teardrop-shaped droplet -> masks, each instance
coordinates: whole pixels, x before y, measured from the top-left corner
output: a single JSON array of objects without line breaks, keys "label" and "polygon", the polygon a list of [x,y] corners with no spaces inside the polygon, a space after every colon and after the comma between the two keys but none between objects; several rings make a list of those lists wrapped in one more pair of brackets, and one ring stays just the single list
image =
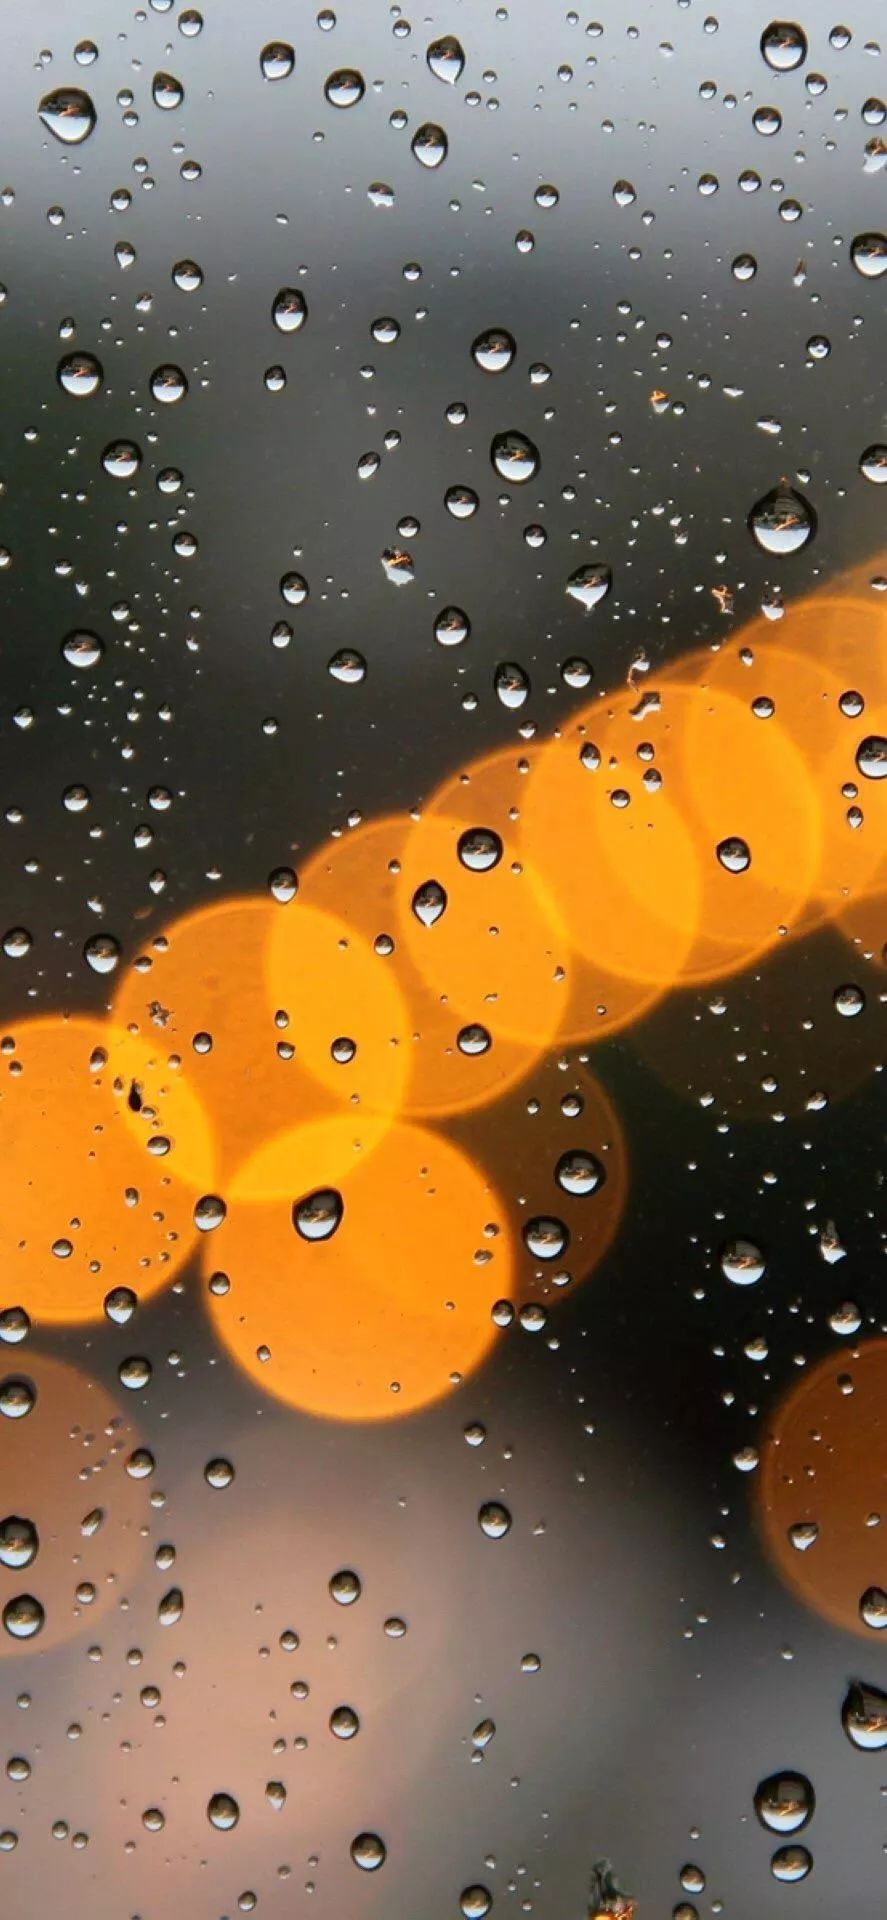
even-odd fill
[{"label": "teardrop-shaped droplet", "polygon": [[578,568],[567,580],[565,590],[568,596],[579,604],[585,612],[592,612],[609,593],[612,585],[612,575],[610,567],[599,563]]},{"label": "teardrop-shaped droplet", "polygon": [[464,69],[465,63],[465,55],[462,45],[455,36],[447,34],[431,42],[427,49],[426,57],[429,68],[436,78],[446,83],[453,85],[457,83]]},{"label": "teardrop-shaped droplet", "polygon": [[760,548],[768,554],[783,557],[800,551],[814,535],[817,527],[817,517],[811,503],[784,481],[779,486],[759,500],[751,510],[748,524],[753,537]]},{"label": "teardrop-shaped droplet", "polygon": [[60,142],[70,145],[80,145],[92,132],[97,122],[97,115],[92,99],[86,91],[78,87],[62,86],[47,93],[40,101],[38,111],[41,121]]},{"label": "teardrop-shaped droplet", "polygon": [[416,918],[426,927],[433,926],[441,917],[447,907],[447,893],[441,884],[432,878],[418,886],[413,895],[411,905]]},{"label": "teardrop-shaped droplet", "polygon": [[500,703],[509,710],[518,710],[525,704],[530,692],[530,679],[526,672],[518,663],[505,662],[498,665],[494,674],[494,687]]}]

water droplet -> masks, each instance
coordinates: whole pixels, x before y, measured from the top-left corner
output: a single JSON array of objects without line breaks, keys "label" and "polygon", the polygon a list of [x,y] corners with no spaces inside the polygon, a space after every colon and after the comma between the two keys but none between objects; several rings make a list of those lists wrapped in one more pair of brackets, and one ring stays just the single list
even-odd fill
[{"label": "water droplet", "polygon": [[338,1738],[344,1740],[351,1740],[359,1731],[359,1718],[354,1709],[346,1705],[342,1705],[335,1708],[330,1716],[329,1724],[331,1732]]},{"label": "water droplet", "polygon": [[852,983],[844,983],[835,988],[833,995],[833,1003],[837,1012],[844,1018],[856,1018],[865,1010],[866,1000],[864,992],[856,985]]},{"label": "water droplet", "polygon": [[9,1515],[0,1522],[0,1565],[13,1570],[20,1570],[32,1564],[39,1550],[39,1539],[37,1529],[32,1520],[15,1515]]},{"label": "water droplet", "polygon": [[808,1779],[800,1773],[786,1771],[769,1776],[760,1782],[754,1796],[755,1811],[760,1822],[768,1830],[782,1834],[796,1833],[809,1822],[815,1807],[814,1791]]},{"label": "water droplet", "polygon": [[295,53],[291,44],[281,41],[271,41],[264,46],[260,55],[260,68],[264,78],[272,82],[287,78],[292,73],[295,63]]},{"label": "water droplet", "polygon": [[413,558],[408,551],[401,549],[384,549],[380,557],[381,564],[387,580],[392,585],[399,587],[412,583],[415,578],[415,568]]},{"label": "water droplet", "polygon": [[459,859],[464,866],[474,872],[486,872],[497,866],[503,855],[503,845],[500,837],[493,829],[478,827],[465,830],[458,840],[457,850]]},{"label": "water droplet", "polygon": [[309,587],[307,582],[301,574],[294,572],[289,572],[282,576],[280,583],[280,592],[286,603],[293,606],[300,606],[309,598]]},{"label": "water droplet", "polygon": [[430,879],[419,886],[414,893],[411,901],[412,911],[422,924],[427,927],[433,926],[445,911],[447,904],[447,894],[442,885],[434,879]]},{"label": "water droplet", "polygon": [[325,83],[324,91],[327,99],[332,105],[340,109],[344,109],[352,107],[361,101],[365,92],[365,81],[358,70],[344,68],[335,71],[329,75]]},{"label": "water droplet", "polygon": [[555,1170],[556,1183],[565,1191],[574,1196],[584,1196],[593,1194],[604,1184],[606,1177],[605,1168],[595,1155],[583,1149],[573,1149],[563,1153],[558,1160]]},{"label": "water droplet", "polygon": [[727,1279],[736,1285],[745,1286],[760,1282],[766,1269],[764,1255],[756,1244],[745,1238],[736,1238],[725,1244],[721,1251],[720,1258],[721,1269]]},{"label": "water droplet", "polygon": [[872,1586],[862,1594],[859,1604],[859,1614],[864,1624],[874,1631],[883,1631],[887,1626],[887,1593],[880,1586]]},{"label": "water droplet", "polygon": [[330,1240],[340,1226],[344,1213],[344,1205],[341,1194],[335,1188],[318,1188],[293,1204],[292,1211],[293,1225],[302,1239],[313,1242]]},{"label": "water droplet", "polygon": [[102,366],[95,356],[86,352],[74,352],[63,357],[58,363],[57,376],[59,384],[66,393],[76,398],[89,398],[101,389],[104,377]]},{"label": "water droplet", "polygon": [[460,1896],[460,1909],[466,1920],[483,1920],[492,1907],[492,1897],[488,1889],[480,1885],[474,1885],[464,1889]]},{"label": "water droplet", "polygon": [[16,1345],[22,1342],[31,1330],[31,1321],[25,1310],[18,1306],[11,1306],[0,1311],[0,1340],[7,1344]]},{"label": "water droplet", "polygon": [[495,327],[482,332],[474,341],[471,350],[472,356],[478,367],[487,373],[496,374],[504,372],[512,363],[516,350],[516,344],[512,335],[506,329]]},{"label": "water droplet", "polygon": [[427,122],[418,128],[411,143],[411,150],[422,166],[428,169],[436,169],[445,161],[448,151],[448,138],[442,127],[432,122]]},{"label": "water droplet", "polygon": [[489,1051],[492,1041],[489,1031],[479,1023],[469,1023],[457,1032],[457,1046],[460,1052],[469,1057],[477,1057]]},{"label": "water droplet", "polygon": [[429,43],[426,54],[427,64],[437,79],[454,86],[460,78],[465,66],[465,55],[461,44],[455,36],[447,34]]},{"label": "water droplet", "polygon": [[342,1569],[333,1575],[329,1582],[329,1591],[332,1598],[340,1605],[349,1606],[353,1604],[360,1598],[362,1590],[360,1579],[354,1571],[349,1569]]},{"label": "water droplet", "polygon": [[856,750],[855,761],[859,772],[867,778],[874,780],[880,780],[887,777],[887,737],[879,735],[870,735],[862,740]]},{"label": "water droplet", "polygon": [[519,710],[525,703],[531,690],[529,676],[519,664],[505,661],[496,667],[494,675],[494,687],[500,703],[509,710]]},{"label": "water droplet", "polygon": [[483,1533],[489,1538],[498,1540],[506,1535],[511,1528],[512,1518],[510,1511],[501,1502],[489,1501],[481,1505],[478,1514],[478,1522]]},{"label": "water droplet", "polygon": [[749,515],[749,528],[758,546],[769,554],[783,557],[801,550],[816,532],[817,518],[814,509],[806,499],[785,482],[780,482],[779,486],[757,502]]},{"label": "water droplet", "polygon": [[813,1867],[813,1859],[808,1849],[802,1846],[788,1846],[775,1850],[771,1860],[771,1871],[775,1879],[784,1883],[792,1883],[805,1879]]},{"label": "water droplet", "polygon": [[178,1623],[182,1617],[184,1609],[184,1598],[181,1588],[173,1587],[162,1597],[158,1605],[158,1621],[164,1627],[168,1627]]},{"label": "water droplet", "polygon": [[844,1730],[851,1743],[860,1750],[877,1751],[887,1747],[887,1694],[862,1682],[851,1682],[843,1703],[841,1717]]},{"label": "water droplet", "polygon": [[195,261],[188,259],[182,259],[174,264],[171,275],[174,284],[179,290],[189,293],[196,291],[202,286],[204,277],[202,268]]},{"label": "water droplet", "polygon": [[237,1825],[240,1815],[239,1804],[233,1796],[225,1792],[216,1792],[211,1797],[207,1805],[207,1816],[211,1826],[220,1831],[230,1831]]},{"label": "water droplet", "polygon": [[747,842],[738,836],[731,836],[718,843],[716,851],[718,861],[730,874],[739,874],[747,871],[751,863],[751,854]]},{"label": "water droplet", "polygon": [[767,105],[763,105],[756,108],[752,116],[752,123],[756,131],[765,137],[772,137],[780,131],[782,124],[782,116],[777,108]]},{"label": "water droplet", "polygon": [[81,144],[92,132],[97,122],[96,110],[89,94],[80,88],[62,86],[44,95],[39,104],[38,113],[42,122],[55,137],[64,144],[75,145]]},{"label": "water droplet", "polygon": [[225,1489],[231,1485],[235,1477],[235,1470],[232,1464],[226,1458],[218,1457],[208,1461],[204,1469],[204,1476],[207,1483],[212,1489]]},{"label": "water droplet", "polygon": [[525,484],[533,478],[539,470],[541,462],[538,450],[532,441],[516,429],[495,434],[491,444],[491,460],[495,470],[502,479],[512,484]]},{"label": "water droplet", "polygon": [[61,651],[66,662],[80,670],[84,670],[94,667],[102,657],[105,651],[104,643],[96,634],[86,630],[77,630],[68,634],[62,642]]},{"label": "water droplet", "polygon": [[850,256],[853,266],[861,276],[870,279],[878,279],[887,269],[887,238],[880,232],[865,232],[855,237],[851,243]]},{"label": "water droplet", "polygon": [[279,290],[272,303],[272,318],[275,326],[283,333],[291,333],[299,331],[306,321],[308,309],[304,294],[298,289],[286,287]]},{"label": "water droplet", "polygon": [[887,445],[876,443],[867,448],[860,457],[859,469],[864,478],[872,484],[879,485],[887,483]]},{"label": "water droplet", "polygon": [[479,504],[478,494],[471,488],[464,485],[454,485],[447,489],[444,496],[444,502],[448,512],[454,517],[460,520],[466,520],[476,514]]},{"label": "water droplet", "polygon": [[741,282],[747,282],[754,278],[757,272],[757,262],[754,256],[749,253],[741,253],[732,260],[731,271],[734,278]]},{"label": "water droplet", "polygon": [[387,1856],[387,1851],[384,1843],[378,1834],[364,1832],[357,1835],[351,1843],[350,1851],[352,1860],[356,1866],[366,1871],[375,1871],[383,1865]]},{"label": "water droplet", "polygon": [[541,1261],[550,1261],[562,1256],[570,1243],[570,1233],[565,1223],[555,1216],[535,1216],[524,1223],[522,1230],[522,1238],[527,1249],[534,1258]]},{"label": "water droplet", "polygon": [[121,480],[127,480],[133,477],[141,465],[142,455],[138,446],[131,441],[119,440],[111,443],[106,447],[101,456],[103,469],[112,477]]},{"label": "water droplet", "polygon": [[3,953],[9,958],[17,959],[25,957],[33,945],[33,937],[27,929],[16,927],[8,930],[4,935],[2,941]]},{"label": "water droplet", "polygon": [[184,89],[180,81],[170,73],[159,71],[152,78],[152,97],[156,105],[163,110],[171,111],[179,107],[184,99]]},{"label": "water droplet", "polygon": [[470,622],[467,615],[460,608],[448,606],[436,616],[434,626],[434,636],[439,645],[450,647],[463,644],[469,637],[471,630]]},{"label": "water droplet", "polygon": [[118,940],[110,933],[98,933],[88,938],[84,945],[83,958],[92,971],[102,975],[109,974],[115,970],[120,960],[121,950]]},{"label": "water droplet", "polygon": [[588,613],[595,609],[610,592],[612,584],[612,573],[608,565],[593,564],[580,567],[570,575],[566,583],[565,591],[570,598],[575,601]]},{"label": "water droplet", "polygon": [[188,383],[184,372],[178,367],[172,364],[164,364],[155,369],[151,376],[149,384],[152,397],[161,404],[174,404],[182,400],[188,393]]},{"label": "water droplet", "polygon": [[762,35],[760,45],[763,58],[772,69],[779,72],[791,71],[804,63],[808,50],[806,35],[800,26],[792,22],[774,21],[767,26]]},{"label": "water droplet", "polygon": [[22,1594],[8,1600],[3,1609],[2,1618],[5,1631],[16,1639],[24,1640],[34,1638],[41,1630],[45,1621],[44,1609],[40,1601],[30,1594]]},{"label": "water droplet", "polygon": [[366,676],[367,665],[363,655],[351,648],[343,648],[336,652],[328,661],[328,673],[336,680],[345,685],[353,685],[361,683]]}]

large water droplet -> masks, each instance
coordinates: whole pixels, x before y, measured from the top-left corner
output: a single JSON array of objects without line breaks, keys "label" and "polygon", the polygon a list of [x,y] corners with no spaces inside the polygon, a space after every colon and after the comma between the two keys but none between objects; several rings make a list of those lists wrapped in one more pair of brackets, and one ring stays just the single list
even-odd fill
[{"label": "large water droplet", "polygon": [[67,635],[61,643],[61,652],[67,663],[79,670],[86,670],[95,666],[103,656],[105,650],[103,642],[99,636],[87,630],[75,630]]},{"label": "large water droplet", "polygon": [[577,569],[568,578],[565,589],[567,595],[581,606],[586,613],[593,611],[609,593],[612,585],[612,574],[609,566],[600,564],[590,564]]},{"label": "large water droplet", "polygon": [[422,166],[428,169],[437,169],[447,157],[448,149],[447,135],[441,126],[431,121],[421,125],[415,134],[411,143],[411,150]]},{"label": "large water droplet", "polygon": [[785,482],[781,483],[756,503],[749,516],[749,528],[758,546],[768,554],[783,557],[801,550],[816,532],[817,518],[812,505],[799,493]]},{"label": "large water droplet", "polygon": [[769,1776],[760,1782],[754,1797],[755,1812],[762,1825],[769,1830],[781,1834],[795,1833],[803,1828],[811,1818],[815,1807],[815,1797],[810,1781],[800,1773],[788,1771]]},{"label": "large water droplet", "polygon": [[725,1244],[721,1251],[720,1258],[721,1269],[727,1279],[736,1285],[745,1286],[757,1283],[762,1278],[765,1271],[765,1260],[760,1248],[748,1239],[736,1238]]},{"label": "large water droplet", "polygon": [[473,872],[487,872],[498,864],[502,857],[503,849],[501,838],[492,828],[476,827],[464,831],[459,839],[457,847],[458,856],[462,864]]},{"label": "large water droplet", "polygon": [[344,1205],[341,1194],[335,1188],[319,1188],[293,1204],[292,1212],[293,1224],[301,1238],[312,1242],[328,1240],[334,1235],[341,1223],[344,1212]]},{"label": "large water droplet", "polygon": [[429,44],[426,55],[427,63],[432,73],[440,80],[452,85],[457,83],[464,69],[465,63],[465,55],[462,45],[456,37],[448,34],[436,39]]},{"label": "large water droplet", "polygon": [[491,444],[491,461],[496,471],[502,479],[513,484],[524,484],[531,480],[539,470],[541,463],[539,451],[529,438],[517,430],[509,430],[495,435]]},{"label": "large water droplet", "polygon": [[887,1747],[887,1695],[877,1688],[858,1681],[851,1683],[843,1703],[841,1717],[844,1730],[851,1743],[860,1750],[875,1751]]},{"label": "large water droplet", "polygon": [[237,1825],[240,1815],[239,1805],[235,1798],[227,1792],[216,1792],[211,1797],[207,1805],[207,1816],[211,1825],[219,1831],[230,1831]]},{"label": "large water droplet", "polygon": [[584,1196],[593,1194],[604,1184],[606,1177],[605,1168],[595,1154],[581,1149],[565,1151],[560,1157],[555,1168],[555,1177],[558,1185],[566,1192],[574,1196]]},{"label": "large water droplet", "polygon": [[91,397],[101,389],[103,382],[103,370],[101,364],[95,356],[86,352],[74,352],[63,357],[58,363],[57,376],[59,384],[66,393],[75,398]]},{"label": "large water droplet", "polygon": [[805,1879],[813,1868],[813,1859],[808,1849],[802,1846],[788,1846],[775,1850],[771,1860],[771,1871],[775,1879],[783,1883],[793,1883]]},{"label": "large water droplet", "polygon": [[865,232],[855,237],[851,244],[850,255],[853,266],[861,276],[870,279],[880,278],[887,270],[887,238],[881,232]]},{"label": "large water droplet", "polygon": [[880,780],[887,777],[887,737],[879,735],[870,735],[863,739],[857,748],[855,758],[857,768],[864,777],[874,780]]},{"label": "large water droplet", "polygon": [[506,329],[493,327],[477,336],[472,345],[471,352],[476,365],[487,373],[498,374],[505,371],[512,363],[516,350],[516,344],[513,337]]},{"label": "large water droplet", "polygon": [[751,854],[747,842],[739,836],[730,836],[718,843],[716,850],[717,859],[722,867],[731,874],[739,874],[747,871],[751,863]]},{"label": "large water droplet", "polygon": [[304,295],[300,290],[291,288],[281,288],[275,297],[272,307],[272,318],[275,326],[283,333],[292,333],[301,329],[307,317],[307,303]]},{"label": "large water droplet", "polygon": [[507,1534],[512,1524],[511,1512],[501,1502],[489,1501],[481,1505],[478,1514],[478,1522],[483,1533],[489,1538],[498,1540]]},{"label": "large water droplet", "polygon": [[447,907],[447,894],[442,885],[433,878],[419,885],[413,895],[411,905],[414,914],[425,927],[433,926],[440,918]]},{"label": "large water droplet", "polygon": [[362,1832],[355,1837],[351,1844],[350,1851],[352,1860],[356,1866],[366,1871],[375,1871],[383,1865],[387,1856],[387,1851],[384,1843],[379,1835],[369,1832]]},{"label": "large water droplet", "polygon": [[24,1640],[34,1638],[41,1630],[45,1621],[44,1609],[40,1601],[30,1594],[22,1594],[8,1600],[3,1609],[2,1620],[6,1632],[16,1639]]},{"label": "large water droplet", "polygon": [[344,68],[335,71],[329,75],[325,83],[324,91],[328,102],[340,110],[352,107],[361,101],[365,92],[365,81],[358,70]]},{"label": "large water droplet", "polygon": [[494,687],[500,703],[509,710],[518,710],[525,704],[530,692],[530,679],[526,672],[517,662],[503,662],[496,667],[494,675]]},{"label": "large water droplet", "polygon": [[264,78],[272,82],[284,79],[292,73],[295,63],[295,53],[291,44],[281,41],[271,41],[264,46],[260,55],[260,67]]},{"label": "large water droplet", "polygon": [[772,69],[779,72],[790,71],[802,64],[807,54],[807,38],[801,27],[795,23],[783,21],[773,21],[765,29],[762,35],[760,45],[763,58]]},{"label": "large water droplet", "polygon": [[361,1583],[358,1575],[352,1569],[341,1569],[332,1576],[329,1582],[329,1591],[331,1596],[339,1605],[350,1606],[359,1599],[362,1591]]},{"label": "large water droplet", "polygon": [[877,443],[868,447],[860,456],[859,469],[864,478],[872,484],[881,485],[887,483],[887,445]]},{"label": "large water droplet", "polygon": [[92,132],[97,122],[97,114],[92,100],[86,91],[78,87],[62,86],[47,93],[40,101],[38,111],[41,121],[58,140],[65,144],[74,145],[81,144]]},{"label": "large water droplet", "polygon": [[39,1538],[37,1529],[32,1520],[15,1515],[9,1515],[0,1522],[0,1565],[13,1570],[21,1570],[33,1562],[39,1549]]}]

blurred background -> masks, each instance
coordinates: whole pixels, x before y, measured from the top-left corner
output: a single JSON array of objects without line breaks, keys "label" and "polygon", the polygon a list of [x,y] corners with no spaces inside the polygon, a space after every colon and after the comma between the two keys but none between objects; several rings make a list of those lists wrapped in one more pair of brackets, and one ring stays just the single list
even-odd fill
[{"label": "blurred background", "polygon": [[876,0],[775,21],[768,10],[655,0],[578,12],[547,0],[457,0],[412,14],[372,0],[334,6],[40,1],[5,18],[0,219],[3,946],[0,961],[0,1702],[0,1899],[11,1920],[154,1920],[514,1913],[585,1920],[593,1862],[606,1858],[637,1917],[880,1911],[887,1898],[887,1657],[884,1000],[887,931],[884,306],[887,83]]}]

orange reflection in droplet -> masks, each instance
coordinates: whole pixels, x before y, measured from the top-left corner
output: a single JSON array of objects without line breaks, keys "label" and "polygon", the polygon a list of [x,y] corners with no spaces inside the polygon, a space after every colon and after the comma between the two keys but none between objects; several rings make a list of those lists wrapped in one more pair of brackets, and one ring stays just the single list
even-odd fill
[{"label": "orange reflection in droplet", "polygon": [[[782,1579],[806,1605],[837,1625],[876,1638],[860,1619],[859,1602],[867,1588],[887,1586],[883,1537],[887,1480],[887,1339],[872,1339],[845,1353],[830,1355],[809,1371],[771,1415],[757,1478],[757,1516],[769,1555]],[[818,1528],[818,1538],[803,1552],[792,1545],[788,1530],[812,1523]]]},{"label": "orange reflection in droplet", "polygon": [[[148,1512],[145,1488],[126,1474],[124,1463],[141,1439],[121,1407],[100,1384],[71,1366],[35,1353],[27,1346],[1,1349],[3,1377],[13,1373],[36,1388],[36,1402],[26,1418],[2,1421],[3,1468],[0,1519],[13,1515],[36,1526],[39,1547],[30,1565],[13,1569],[0,1563],[0,1608],[17,1595],[29,1593],[42,1604],[46,1619],[40,1632],[30,1639],[14,1638],[0,1626],[0,1656],[25,1658],[91,1629],[126,1597],[126,1584],[145,1553],[139,1530]],[[75,1590],[82,1584],[87,1588],[79,1601]]]},{"label": "orange reflection in droplet", "polygon": [[13,1023],[6,1033],[14,1049],[0,1060],[0,1256],[5,1300],[22,1305],[37,1321],[78,1321],[100,1317],[106,1291],[123,1284],[145,1299],[170,1281],[189,1253],[195,1236],[193,1186],[181,1177],[180,1156],[210,1165],[210,1144],[204,1111],[187,1088],[175,1086],[159,1105],[156,1122],[131,1110],[131,1092],[145,1069],[145,1050],[109,1023],[83,1018],[40,1017]]},{"label": "orange reflection in droplet", "polygon": [[497,1032],[492,1046],[482,1053],[467,1054],[458,1047],[458,1035],[465,1023],[464,1015],[445,997],[436,996],[413,962],[409,945],[400,935],[401,899],[406,885],[401,875],[402,854],[413,824],[408,815],[391,815],[364,825],[322,846],[301,871],[301,898],[346,919],[370,944],[382,933],[395,940],[394,950],[382,964],[392,973],[407,1007],[409,1073],[402,1110],[410,1115],[429,1116],[473,1108],[496,1098],[527,1073],[540,1052],[538,1042],[521,1041]]},{"label": "orange reflection in droplet", "polygon": [[[146,1095],[169,1080],[171,1059],[179,1077],[198,1093],[215,1131],[221,1190],[263,1141],[292,1126],[348,1110],[353,1141],[365,1145],[380,1134],[399,1101],[406,1075],[404,1019],[398,989],[366,942],[340,921],[303,905],[298,897],[286,906],[248,896],[193,911],[170,924],[153,940],[147,971],[137,962],[122,984],[113,1007],[114,1018],[151,1046],[153,1065],[146,1079]],[[353,1057],[340,1063],[331,1056],[334,1040],[355,1042]],[[202,1167],[189,1168],[201,1186],[208,1186]]]},{"label": "orange reflection in droplet", "polygon": [[[340,1173],[350,1142],[346,1121],[334,1120],[297,1129],[261,1150],[255,1159],[272,1163],[244,1168],[244,1188],[251,1193],[288,1182],[288,1198],[261,1203],[233,1195],[227,1218],[204,1250],[206,1274],[222,1270],[230,1280],[229,1292],[208,1294],[213,1323],[233,1356],[260,1388],[310,1413],[339,1419],[380,1420],[403,1415],[446,1394],[453,1374],[466,1375],[482,1361],[496,1337],[490,1306],[511,1290],[512,1260],[510,1237],[503,1229],[501,1203],[483,1173],[441,1135],[397,1122],[373,1150]],[[293,1226],[292,1202],[330,1185],[339,1189],[344,1209],[339,1227],[327,1241],[305,1241]]]}]

